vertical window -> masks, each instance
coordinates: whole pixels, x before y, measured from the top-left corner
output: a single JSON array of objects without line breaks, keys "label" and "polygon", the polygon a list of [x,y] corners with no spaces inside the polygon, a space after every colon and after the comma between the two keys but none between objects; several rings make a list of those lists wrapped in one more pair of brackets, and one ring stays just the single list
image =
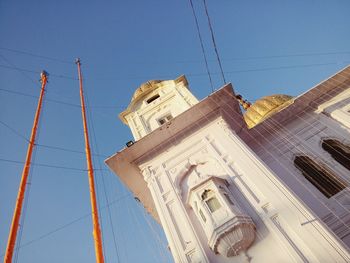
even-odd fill
[{"label": "vertical window", "polygon": [[203,210],[199,210],[199,213],[203,221],[206,222],[206,218],[203,212],[201,211]]},{"label": "vertical window", "polygon": [[324,165],[320,165],[314,161],[310,157],[304,156],[297,156],[294,160],[295,166],[302,172],[303,176],[328,198],[336,194],[345,188],[346,184]]},{"label": "vertical window", "polygon": [[171,114],[167,114],[167,115],[162,117],[158,119],[159,124],[162,125],[167,122],[171,120],[173,117]]},{"label": "vertical window", "polygon": [[206,202],[211,212],[214,212],[220,208],[221,206],[219,202],[216,197],[211,197],[213,198],[208,199]]},{"label": "vertical window", "polygon": [[214,192],[210,190],[205,190],[203,194],[202,195],[202,201],[203,199],[206,203],[211,213],[212,213],[221,208],[221,204],[220,203],[216,197]]},{"label": "vertical window", "polygon": [[349,170],[350,170],[350,146],[342,143],[337,140],[329,139],[325,140],[323,140],[322,144],[322,148],[326,151],[339,163]]}]

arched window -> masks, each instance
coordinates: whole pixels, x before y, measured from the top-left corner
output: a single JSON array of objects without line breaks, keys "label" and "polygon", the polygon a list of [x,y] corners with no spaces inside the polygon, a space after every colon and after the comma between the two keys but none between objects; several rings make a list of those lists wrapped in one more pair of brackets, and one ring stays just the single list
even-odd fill
[{"label": "arched window", "polygon": [[221,208],[221,204],[220,203],[216,197],[214,192],[211,190],[205,190],[202,195],[202,199],[207,205],[211,213],[212,213]]},{"label": "arched window", "polygon": [[338,162],[346,168],[350,170],[350,146],[342,143],[337,140],[329,139],[323,140],[322,147],[322,148],[326,151]]},{"label": "arched window", "polygon": [[314,161],[309,157],[305,156],[297,156],[294,160],[295,165],[302,173],[305,178],[311,183],[328,198],[336,194],[345,188],[346,184],[340,179],[331,171],[325,166],[319,164]]}]

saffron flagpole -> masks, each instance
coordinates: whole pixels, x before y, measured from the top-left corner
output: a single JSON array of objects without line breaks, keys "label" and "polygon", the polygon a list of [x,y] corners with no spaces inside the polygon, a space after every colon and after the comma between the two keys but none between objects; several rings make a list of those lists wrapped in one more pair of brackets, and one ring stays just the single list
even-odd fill
[{"label": "saffron flagpole", "polygon": [[83,90],[82,78],[81,67],[81,63],[79,58],[77,57],[76,62],[78,70],[78,74],[80,89],[80,95],[81,107],[83,123],[85,142],[86,159],[87,161],[88,174],[90,193],[90,198],[92,211],[93,229],[93,235],[95,248],[96,262],[99,263],[104,263],[104,259],[102,245],[102,238],[99,221],[97,205],[95,189],[94,176],[90,147],[88,131],[86,116],[85,105]]},{"label": "saffron flagpole", "polygon": [[45,92],[45,88],[47,83],[48,75],[46,71],[42,71],[41,76],[41,90],[36,111],[30,138],[28,146],[26,158],[24,166],[22,173],[22,176],[18,192],[15,208],[12,221],[11,228],[9,234],[7,246],[4,259],[4,263],[11,263],[16,242],[19,225],[26,188],[28,178],[30,170],[32,155],[35,144],[36,137],[38,125],[40,119],[40,115],[42,108],[42,104]]}]

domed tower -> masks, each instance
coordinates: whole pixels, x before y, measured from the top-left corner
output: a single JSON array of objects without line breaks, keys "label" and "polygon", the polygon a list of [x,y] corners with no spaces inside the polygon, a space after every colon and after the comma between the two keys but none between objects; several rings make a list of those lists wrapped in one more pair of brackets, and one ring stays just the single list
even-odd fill
[{"label": "domed tower", "polygon": [[[283,169],[284,163],[293,162],[295,156],[284,157],[284,153],[297,148],[301,143],[294,144],[295,138],[285,139],[285,128],[293,131],[297,126],[301,135],[306,128],[296,121],[296,114],[302,114],[304,109],[313,110],[322,103],[318,98],[325,98],[322,94],[329,91],[336,82],[332,78],[326,90],[313,89],[313,93],[294,98],[284,95],[267,96],[250,105],[246,102],[241,103],[247,110],[242,114],[240,103],[241,96],[235,94],[230,83],[199,101],[190,93],[186,77],[182,76],[175,80],[150,81],[143,84],[136,90],[128,108],[119,115],[122,121],[130,127],[136,142],[107,159],[106,163],[120,178],[156,221],[160,223],[165,233],[175,262],[217,263],[242,262],[350,262],[349,251],[338,238],[348,233],[346,227],[337,225],[334,217],[328,216],[326,220],[337,232],[332,232],[316,215],[320,211],[314,204],[318,201],[303,190],[306,184],[298,178],[304,174],[316,185],[314,191],[322,190],[328,196],[346,199],[346,184],[339,180],[327,188],[322,180],[330,173],[317,170],[324,177],[314,180],[305,173],[316,171],[315,165],[300,172],[298,168],[302,169],[307,168],[304,164],[314,160],[300,157],[296,159],[298,167]],[[320,124],[315,121],[310,125],[312,129]],[[283,138],[283,143],[277,145]],[[337,238],[334,233],[340,233]]]},{"label": "domed tower", "polygon": [[133,95],[129,106],[119,116],[122,121],[129,126],[135,139],[138,140],[177,116],[197,103],[198,101],[188,89],[188,82],[184,75],[174,80],[152,80],[142,84],[136,90]]},{"label": "domed tower", "polygon": [[256,125],[262,122],[274,114],[280,111],[289,105],[293,103],[293,96],[283,95],[273,95],[271,96],[267,96],[260,99],[256,101],[253,105],[248,108],[244,114],[244,119],[247,124],[248,128],[252,128]]}]

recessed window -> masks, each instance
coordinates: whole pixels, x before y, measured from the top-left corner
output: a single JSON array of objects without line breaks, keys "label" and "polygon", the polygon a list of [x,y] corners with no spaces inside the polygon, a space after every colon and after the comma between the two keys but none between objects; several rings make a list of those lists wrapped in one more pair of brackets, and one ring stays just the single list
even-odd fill
[{"label": "recessed window", "polygon": [[172,118],[173,120],[173,116],[170,114],[167,115],[162,117],[158,119],[159,124],[162,125],[167,122],[171,120]]},{"label": "recessed window", "polygon": [[212,213],[221,208],[221,204],[220,203],[216,197],[214,192],[210,190],[205,190],[202,195],[202,200],[204,200],[208,207],[211,213]]},{"label": "recessed window", "polygon": [[208,207],[212,213],[219,209],[220,207],[221,209],[221,206],[217,198],[215,197],[211,197],[213,198],[208,199],[206,202],[208,206]]},{"label": "recessed window", "polygon": [[160,97],[160,96],[161,95],[157,94],[146,100],[146,101],[148,104],[154,101]]},{"label": "recessed window", "polygon": [[329,139],[323,140],[322,147],[325,151],[326,151],[338,162],[342,165],[349,170],[350,170],[350,146],[344,144],[337,140]]},{"label": "recessed window", "polygon": [[344,182],[333,173],[329,168],[324,165],[321,165],[313,160],[307,156],[297,156],[294,160],[295,166],[302,172],[303,176],[321,192],[328,198],[329,198],[341,191],[348,185]]}]

